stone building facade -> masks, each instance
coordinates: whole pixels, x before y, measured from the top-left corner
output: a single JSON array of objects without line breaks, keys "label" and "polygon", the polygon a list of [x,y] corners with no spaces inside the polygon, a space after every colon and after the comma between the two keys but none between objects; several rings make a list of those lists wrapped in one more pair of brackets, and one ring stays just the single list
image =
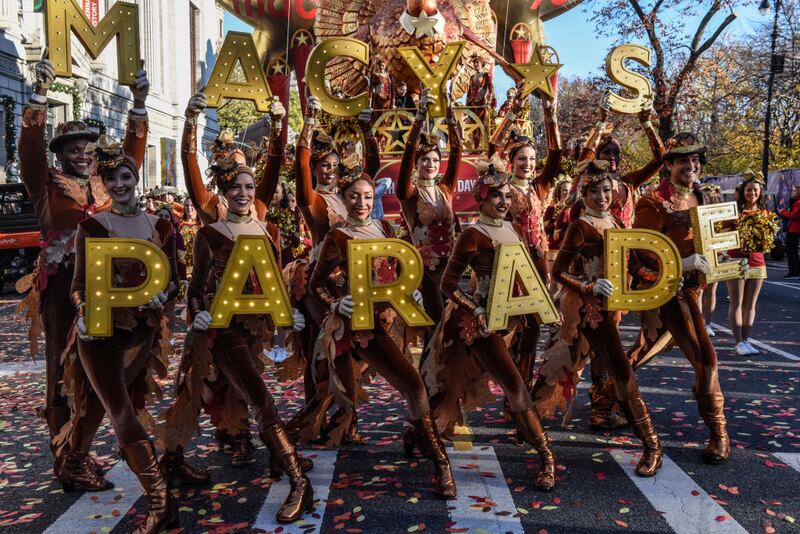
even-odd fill
[{"label": "stone building facade", "polygon": [[[216,52],[223,41],[223,13],[214,0],[129,0],[139,5],[141,51],[151,84],[147,105],[150,124],[147,153],[143,170],[141,188],[145,190],[165,183],[183,188],[183,176],[179,152],[180,136],[184,124],[183,113],[188,100],[213,67]],[[116,45],[112,42],[96,61],[92,59],[73,36],[73,78],[56,80],[64,85],[63,91],[51,90],[49,95],[48,133],[60,121],[76,118],[102,121],[108,133],[117,138],[123,137],[126,113],[132,105],[130,90],[116,84]],[[44,14],[36,11],[42,0],[0,0],[0,95],[12,96],[14,121],[18,137],[22,109],[32,90],[34,64],[41,58],[45,45]],[[198,132],[204,150],[218,133],[218,127],[212,113],[210,118],[201,114]],[[76,0],[88,15],[93,11],[102,17],[115,0]],[[7,128],[0,128],[0,181],[4,180],[7,157],[4,148]],[[2,124],[6,124],[6,110],[0,105]],[[76,116],[74,104],[80,102],[80,116]]]}]

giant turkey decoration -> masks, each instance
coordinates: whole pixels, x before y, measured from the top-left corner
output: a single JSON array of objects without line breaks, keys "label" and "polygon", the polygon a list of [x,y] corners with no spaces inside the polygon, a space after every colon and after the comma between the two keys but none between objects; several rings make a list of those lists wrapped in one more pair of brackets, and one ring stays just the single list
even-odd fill
[{"label": "giant turkey decoration", "polygon": [[[318,0],[317,20],[314,27],[317,38],[323,40],[340,37],[350,37],[366,42],[370,45],[373,57],[384,63],[395,80],[405,82],[412,88],[419,88],[419,80],[400,53],[399,47],[417,46],[429,62],[435,63],[447,44],[454,41],[477,40],[494,50],[496,28],[488,0]],[[340,58],[330,61],[327,74],[332,88],[340,90],[349,95],[359,94],[367,89],[367,67],[350,59]],[[453,78],[453,97],[458,98],[468,90],[470,77],[475,71],[469,61],[463,61]],[[484,49],[469,43],[462,56],[465,60],[474,54],[481,56],[486,64],[492,65],[492,57]],[[364,76],[353,76],[353,68],[362,72]]]}]

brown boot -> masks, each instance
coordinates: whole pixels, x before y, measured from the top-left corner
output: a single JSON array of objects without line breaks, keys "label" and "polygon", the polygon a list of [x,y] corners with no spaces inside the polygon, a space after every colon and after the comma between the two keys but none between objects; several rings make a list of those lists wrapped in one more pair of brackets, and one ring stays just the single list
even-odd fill
[{"label": "brown boot", "polygon": [[535,408],[531,408],[525,411],[514,413],[514,420],[519,430],[527,442],[533,446],[537,451],[540,458],[540,469],[535,479],[534,483],[537,488],[544,491],[552,490],[555,486],[555,459],[549,444],[549,440],[547,435],[544,431],[539,417]]},{"label": "brown boot", "polygon": [[358,429],[358,418],[357,413],[354,409],[351,421],[344,433],[342,437],[343,442],[350,445],[362,445],[364,442],[364,437],[360,433]]},{"label": "brown boot", "polygon": [[627,416],[637,436],[641,440],[643,447],[643,452],[635,470],[637,475],[643,477],[653,477],[662,464],[663,458],[663,451],[658,434],[656,432],[644,401],[640,397],[626,401],[620,401],[620,405]]},{"label": "brown boot", "polygon": [[276,518],[279,523],[291,523],[300,518],[303,512],[313,510],[314,504],[314,493],[309,479],[303,474],[295,448],[288,435],[282,422],[278,421],[276,424],[259,430],[260,437],[277,458],[282,466],[283,470],[288,476],[291,487],[287,497],[277,514]]},{"label": "brown boot", "polygon": [[135,534],[156,534],[166,529],[179,527],[177,505],[169,491],[167,483],[159,468],[156,454],[151,440],[142,440],[121,447],[122,454],[131,469],[137,477],[150,503],[149,512],[144,524],[135,530]]},{"label": "brown boot", "polygon": [[232,467],[243,467],[251,464],[255,462],[253,455],[254,448],[249,431],[238,434],[234,439],[234,443],[232,446],[232,453],[230,463]]},{"label": "brown boot", "polygon": [[708,444],[702,454],[703,461],[708,464],[716,465],[726,461],[730,453],[730,443],[726,428],[726,420],[724,414],[724,398],[722,392],[697,395],[699,413],[706,423],[710,431],[710,439]]},{"label": "brown boot", "polygon": [[614,390],[614,385],[612,380],[608,379],[601,385],[592,385],[589,389],[589,395],[591,406],[591,414],[590,425],[593,430],[600,431],[611,430],[628,426],[629,422],[617,409],[616,402],[616,394]]},{"label": "brown boot", "polygon": [[228,447],[233,448],[236,446],[236,437],[226,431],[217,429],[215,432],[215,438],[221,451]]},{"label": "brown boot", "polygon": [[419,419],[412,421],[413,429],[412,435],[422,453],[433,461],[435,467],[434,478],[434,491],[441,499],[452,499],[456,498],[457,491],[451,468],[450,462],[437,430],[430,415],[426,415]]},{"label": "brown boot", "polygon": [[[281,462],[279,461],[278,454],[270,450],[269,473],[269,477],[274,480],[280,480],[283,474],[283,470]],[[309,472],[313,469],[314,465],[313,461],[311,459],[303,457],[298,451],[297,454],[301,469],[303,473]]]},{"label": "brown boot", "polygon": [[183,485],[200,484],[208,482],[210,478],[209,473],[186,463],[184,458],[183,447],[179,447],[174,451],[166,451],[159,462],[159,466],[164,476],[171,485]]},{"label": "brown boot", "polygon": [[59,469],[58,478],[62,485],[65,492],[82,491],[87,491],[91,492],[104,491],[114,487],[113,483],[105,479],[97,474],[87,452],[70,452],[64,452],[60,471]]}]

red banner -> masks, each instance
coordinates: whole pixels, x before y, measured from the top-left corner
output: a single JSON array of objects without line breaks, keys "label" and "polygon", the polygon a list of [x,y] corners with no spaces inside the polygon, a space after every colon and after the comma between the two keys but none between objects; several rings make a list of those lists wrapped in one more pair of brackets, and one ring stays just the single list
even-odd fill
[{"label": "red banner", "polygon": [[31,248],[38,248],[40,240],[40,232],[36,231],[31,232],[11,233],[0,233],[0,250]]},{"label": "red banner", "polygon": [[85,14],[90,21],[92,25],[96,27],[100,22],[99,4],[99,0],[81,0],[82,8]]},{"label": "red banner", "polygon": [[306,91],[305,72],[308,58],[314,47],[313,44],[295,46],[291,51],[294,65],[302,112],[305,114],[306,102]]},{"label": "red banner", "polygon": [[271,75],[267,77],[267,81],[274,96],[278,97],[287,112],[284,118],[281,132],[282,144],[285,146],[287,142],[288,130],[289,91],[290,87],[290,75]]}]

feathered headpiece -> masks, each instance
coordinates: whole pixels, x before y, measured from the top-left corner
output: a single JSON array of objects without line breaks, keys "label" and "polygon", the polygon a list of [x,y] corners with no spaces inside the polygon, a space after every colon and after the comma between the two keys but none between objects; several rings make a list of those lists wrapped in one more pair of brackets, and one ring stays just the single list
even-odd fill
[{"label": "feathered headpiece", "polygon": [[762,172],[755,172],[751,170],[746,170],[742,175],[740,179],[740,184],[743,185],[751,181],[759,183],[763,188],[767,185]]},{"label": "feathered headpiece", "polygon": [[479,174],[479,177],[472,192],[475,199],[479,203],[487,198],[491,190],[505,186],[511,182],[511,175],[504,170],[508,168],[508,163],[497,154],[490,159],[482,159],[476,162],[476,168]]},{"label": "feathered headpiece", "polygon": [[121,166],[125,166],[129,168],[138,179],[139,176],[138,167],[135,160],[124,151],[122,143],[115,140],[109,136],[102,134],[96,142],[87,147],[87,152],[93,152],[97,162],[97,168],[98,174],[102,177],[108,176],[112,171]]},{"label": "feathered headpiece", "polygon": [[231,182],[239,173],[245,173],[254,176],[252,169],[247,164],[247,159],[244,153],[235,142],[235,137],[232,130],[225,128],[220,133],[219,137],[213,141],[210,148],[211,152],[210,164],[206,172],[207,175],[211,177],[211,186],[221,187],[223,184]]},{"label": "feathered headpiece", "polygon": [[522,135],[516,130],[512,130],[509,136],[509,141],[506,147],[506,152],[512,161],[517,151],[525,147],[528,147],[535,150],[535,146],[533,140],[526,136]]},{"label": "feathered headpiece", "polygon": [[315,130],[312,136],[311,147],[311,160],[312,166],[332,154],[339,155],[334,145],[333,139],[325,131]]},{"label": "feathered headpiece", "polygon": [[340,162],[340,176],[337,182],[338,190],[341,192],[352,184],[358,180],[364,180],[373,185],[373,180],[368,174],[364,173],[364,167],[362,162],[358,155],[354,153],[349,156]]},{"label": "feathered headpiece", "polygon": [[582,195],[586,190],[590,186],[603,181],[607,179],[612,181],[616,179],[616,175],[611,170],[611,162],[604,160],[585,160],[578,163],[576,171],[579,177],[578,188]]},{"label": "feathered headpiece", "polygon": [[419,139],[417,150],[417,155],[418,157],[431,152],[436,152],[441,159],[441,150],[435,137],[425,133],[421,133]]}]

